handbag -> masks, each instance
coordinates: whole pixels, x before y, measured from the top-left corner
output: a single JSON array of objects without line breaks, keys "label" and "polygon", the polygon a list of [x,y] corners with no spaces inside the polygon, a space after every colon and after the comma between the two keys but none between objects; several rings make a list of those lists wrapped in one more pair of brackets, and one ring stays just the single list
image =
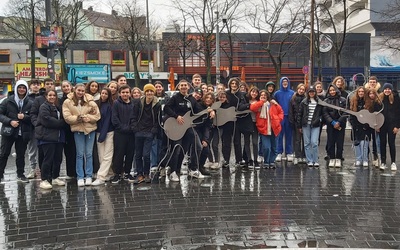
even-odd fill
[{"label": "handbag", "polygon": [[3,124],[1,128],[0,134],[3,136],[12,136],[14,133],[15,128],[11,126],[6,126]]}]

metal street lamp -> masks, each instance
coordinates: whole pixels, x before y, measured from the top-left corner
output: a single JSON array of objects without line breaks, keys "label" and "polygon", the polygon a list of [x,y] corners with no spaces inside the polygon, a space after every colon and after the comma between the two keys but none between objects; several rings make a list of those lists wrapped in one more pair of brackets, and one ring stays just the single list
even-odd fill
[{"label": "metal street lamp", "polygon": [[147,38],[148,56],[148,83],[152,83],[151,68],[151,61],[150,38],[150,34],[149,17],[149,7],[148,0],[146,0],[146,11],[147,19],[146,17],[147,25]]},{"label": "metal street lamp", "polygon": [[219,84],[220,82],[220,49],[219,26],[219,11],[216,11],[215,13],[217,18],[216,27],[216,84]]}]

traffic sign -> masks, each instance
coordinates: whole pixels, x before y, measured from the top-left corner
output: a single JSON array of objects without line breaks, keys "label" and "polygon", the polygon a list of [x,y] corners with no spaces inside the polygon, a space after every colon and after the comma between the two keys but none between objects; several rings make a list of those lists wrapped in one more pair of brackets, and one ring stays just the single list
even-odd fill
[{"label": "traffic sign", "polygon": [[308,74],[309,72],[309,66],[305,65],[304,67],[303,65],[302,72],[304,74]]}]

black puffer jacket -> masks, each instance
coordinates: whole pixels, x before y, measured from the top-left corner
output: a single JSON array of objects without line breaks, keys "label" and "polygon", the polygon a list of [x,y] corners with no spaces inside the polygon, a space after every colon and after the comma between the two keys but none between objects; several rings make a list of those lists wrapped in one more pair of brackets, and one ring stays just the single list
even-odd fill
[{"label": "black puffer jacket", "polygon": [[[11,121],[19,121],[19,127],[14,130],[14,136],[17,137],[20,129],[21,130],[21,134],[24,140],[29,140],[32,136],[33,132],[33,128],[31,123],[30,112],[32,104],[31,100],[28,98],[24,98],[23,102],[23,106],[20,111],[13,94],[5,100],[0,104],[0,122],[7,126],[11,126]],[[18,119],[18,113],[23,113],[25,117],[21,120]]]},{"label": "black puffer jacket", "polygon": [[300,104],[303,100],[305,97],[305,95],[300,95],[297,93],[295,93],[290,101],[289,110],[289,122],[294,125],[296,124],[296,121],[300,105]]},{"label": "black puffer jacket", "polygon": [[[303,99],[299,106],[296,119],[296,128],[302,128],[302,127],[307,125],[308,123],[309,107],[310,99],[306,98],[304,99]],[[318,104],[319,98],[316,98],[317,104],[315,108],[311,122],[311,126],[314,127],[318,127],[321,125],[322,117],[322,112],[323,106],[319,105]]]},{"label": "black puffer jacket", "polygon": [[[336,121],[340,122],[341,128],[345,128],[347,120],[347,115],[342,112],[340,112],[336,109],[335,109],[328,107],[324,107],[323,110],[323,118],[327,125],[331,125],[332,121]],[[337,87],[331,84],[328,88],[328,92],[327,97],[324,101],[329,104],[331,104],[341,108],[346,108],[346,99],[342,97],[341,98],[341,93],[337,88]],[[329,89],[331,88],[332,85],[334,87],[336,91],[336,95],[332,97],[329,93]]]},{"label": "black puffer jacket", "polygon": [[54,105],[52,105],[46,101],[46,102],[41,105],[39,109],[39,112],[35,129],[35,138],[40,141],[51,142],[65,142],[65,136],[63,135],[64,131],[64,128],[66,124],[62,117],[62,113],[60,108]]},{"label": "black puffer jacket", "polygon": [[387,96],[383,94],[380,95],[383,105],[382,115],[383,114],[385,119],[384,124],[384,126],[388,126],[390,128],[400,128],[400,100],[399,96],[397,92],[393,91],[392,96],[393,94],[393,103],[390,103],[389,96]]}]

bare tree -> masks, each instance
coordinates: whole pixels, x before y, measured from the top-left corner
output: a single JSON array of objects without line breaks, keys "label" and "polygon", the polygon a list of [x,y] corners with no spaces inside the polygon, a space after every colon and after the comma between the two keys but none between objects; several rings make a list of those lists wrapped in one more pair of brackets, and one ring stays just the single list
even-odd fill
[{"label": "bare tree", "polygon": [[394,0],[389,3],[379,14],[381,14],[382,20],[386,23],[382,28],[384,34],[379,34],[382,39],[381,46],[393,50],[400,53],[400,0]]},{"label": "bare tree", "polygon": [[63,42],[62,46],[59,46],[58,49],[60,54],[61,62],[61,70],[62,78],[66,80],[66,62],[65,53],[67,50],[69,45],[79,38],[83,30],[90,25],[87,15],[96,15],[96,12],[89,12],[85,15],[83,14],[82,9],[82,0],[52,0],[52,11],[54,23],[58,26],[63,27]]},{"label": "bare tree", "polygon": [[301,38],[300,34],[306,29],[308,13],[304,6],[307,6],[305,1],[300,2],[295,5],[288,0],[260,0],[259,2],[253,3],[253,9],[247,13],[249,25],[258,30],[262,47],[262,49],[266,51],[276,71],[276,79],[278,82],[281,77],[281,71],[283,59],[290,51],[290,50]]},{"label": "bare tree", "polygon": [[35,30],[36,26],[40,24],[43,20],[40,15],[38,11],[41,3],[39,0],[10,0],[8,4],[6,16],[3,23],[5,31],[5,36],[14,38],[19,39],[25,39],[28,44],[30,50],[31,56],[31,77],[35,79],[35,44],[36,46],[35,37]]},{"label": "bare tree", "polygon": [[[123,44],[126,44],[132,56],[133,60],[134,71],[135,79],[135,86],[140,86],[140,77],[139,73],[138,60],[141,52],[145,50],[151,41],[148,40],[147,33],[146,16],[142,13],[145,13],[140,7],[137,2],[137,0],[127,0],[129,1],[124,1],[113,3],[112,9],[117,11],[114,12],[114,17],[115,21],[119,28],[119,33],[116,38],[116,40],[120,40]],[[157,30],[157,26],[154,22],[149,28],[151,30],[149,39],[155,36]],[[148,55],[148,60],[150,63],[151,55]]]},{"label": "bare tree", "polygon": [[[177,57],[173,55],[179,54],[179,58],[177,63],[182,64],[178,61],[181,61],[183,65],[183,79],[187,79],[186,72],[186,60],[192,56],[197,50],[197,44],[194,39],[192,39],[190,35],[188,38],[188,33],[190,33],[190,29],[187,25],[187,19],[184,13],[182,11],[182,23],[177,20],[173,20],[173,26],[174,34],[163,38],[162,45],[167,52],[170,60],[174,60],[172,59]],[[183,24],[182,28],[180,24]]]}]

